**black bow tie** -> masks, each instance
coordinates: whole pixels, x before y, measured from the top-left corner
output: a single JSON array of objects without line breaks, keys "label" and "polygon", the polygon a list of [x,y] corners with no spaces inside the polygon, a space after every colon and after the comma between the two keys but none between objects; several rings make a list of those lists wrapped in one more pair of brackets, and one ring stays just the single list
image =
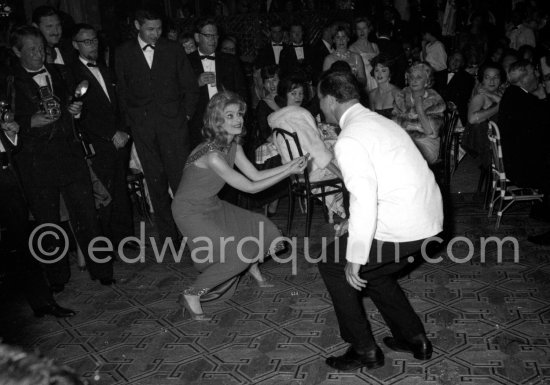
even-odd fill
[{"label": "black bow tie", "polygon": [[156,47],[150,44],[146,44],[142,49],[144,51],[148,48],[150,48],[154,50],[155,48]]},{"label": "black bow tie", "polygon": [[272,46],[276,47],[277,46],[283,47],[282,46],[284,45],[281,43],[274,43],[273,41]]},{"label": "black bow tie", "polygon": [[98,65],[94,63],[90,62],[89,61],[86,65],[88,66],[86,67],[92,67],[90,68],[94,67],[98,67]]},{"label": "black bow tie", "polygon": [[44,68],[41,69],[41,70],[34,72],[29,72],[32,77],[45,73],[47,73],[47,70]]},{"label": "black bow tie", "polygon": [[213,60],[214,62],[215,58],[214,56],[206,55],[199,55],[200,59],[201,60],[207,59],[209,60]]}]

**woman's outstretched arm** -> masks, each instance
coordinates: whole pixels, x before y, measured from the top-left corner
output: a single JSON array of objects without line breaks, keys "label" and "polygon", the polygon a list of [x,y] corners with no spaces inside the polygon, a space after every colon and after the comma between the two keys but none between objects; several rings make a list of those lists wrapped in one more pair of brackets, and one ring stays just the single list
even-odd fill
[{"label": "woman's outstretched arm", "polygon": [[[220,153],[213,151],[206,155],[206,165],[211,169],[227,183],[238,190],[249,193],[257,193],[270,187],[292,174],[302,173],[307,165],[307,160],[305,156],[296,159],[282,166],[269,170],[265,170],[267,177],[259,180],[252,180],[238,172],[231,167]],[[243,164],[241,159],[238,163],[236,157],[236,165],[242,170]],[[253,169],[254,168],[248,160],[247,161]],[[263,172],[256,171],[261,175]],[[271,170],[279,170],[277,172]],[[271,171],[270,176],[268,172]]]}]

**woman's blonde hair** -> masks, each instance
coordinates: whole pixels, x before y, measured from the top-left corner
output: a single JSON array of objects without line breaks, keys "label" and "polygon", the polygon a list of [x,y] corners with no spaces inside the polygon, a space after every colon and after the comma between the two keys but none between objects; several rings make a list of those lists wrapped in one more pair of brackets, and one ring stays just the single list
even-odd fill
[{"label": "woman's blonde hair", "polygon": [[[221,128],[225,121],[224,112],[225,108],[229,105],[239,105],[239,111],[244,115],[246,111],[246,104],[238,94],[230,91],[222,91],[214,95],[210,100],[208,104],[204,115],[203,122],[202,135],[207,142],[216,142],[222,144],[227,144],[227,133]],[[242,133],[234,138],[240,144],[245,134],[244,127]]]},{"label": "woman's blonde hair", "polygon": [[426,76],[426,87],[427,89],[432,87],[434,82],[434,71],[431,65],[425,62],[418,62],[411,65],[407,70],[405,76],[408,85],[409,77],[414,71],[418,71],[424,73]]}]

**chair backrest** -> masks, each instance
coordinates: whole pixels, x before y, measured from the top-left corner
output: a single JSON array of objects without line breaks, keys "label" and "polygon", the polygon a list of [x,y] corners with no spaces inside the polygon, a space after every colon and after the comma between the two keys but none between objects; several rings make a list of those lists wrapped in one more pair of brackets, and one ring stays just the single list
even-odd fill
[{"label": "chair backrest", "polygon": [[[275,141],[277,141],[279,136],[282,137],[286,147],[290,160],[300,157],[304,155],[298,136],[297,132],[291,132],[284,130],[280,128],[273,128],[273,133]],[[309,186],[309,172],[307,166],[304,170],[303,176],[306,184]],[[290,179],[294,182],[300,182],[298,175],[292,175]],[[281,153],[281,158],[284,160],[285,157]],[[284,151],[284,149],[279,149],[279,151]]]},{"label": "chair backrest", "polygon": [[440,151],[440,159],[444,162],[446,167],[449,165],[450,161],[452,141],[453,137],[453,133],[456,127],[458,120],[458,113],[456,109],[449,109],[445,114],[442,129],[440,133],[441,142]]},{"label": "chair backrest", "polygon": [[500,140],[501,138],[499,129],[497,124],[492,121],[488,121],[488,137],[491,149],[492,157],[492,164],[493,172],[498,174],[499,179],[504,182],[506,182],[506,178],[504,165],[502,149]]}]

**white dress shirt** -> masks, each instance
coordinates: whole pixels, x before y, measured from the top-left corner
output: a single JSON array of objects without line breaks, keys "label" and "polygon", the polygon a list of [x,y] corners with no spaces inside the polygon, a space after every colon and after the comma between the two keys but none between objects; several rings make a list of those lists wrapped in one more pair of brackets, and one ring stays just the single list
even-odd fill
[{"label": "white dress shirt", "polygon": [[[205,58],[201,60],[201,61],[203,69],[205,72],[211,72],[216,73],[216,69],[215,60],[212,60]],[[208,93],[209,95],[209,99],[211,99],[214,95],[218,93],[218,90],[216,84],[207,84]],[[215,57],[215,53],[213,53],[209,55],[207,55],[198,50],[199,57],[200,56],[210,56]]]},{"label": "white dress shirt", "polygon": [[303,60],[304,58],[304,54],[303,45],[299,45],[301,46],[294,46],[294,49],[296,54],[297,60]]},{"label": "white dress shirt", "polygon": [[[282,42],[280,43],[271,42],[272,47],[274,54],[275,60],[275,62],[278,66],[280,58],[280,54],[283,48]],[[278,44],[279,45],[274,45],[274,44]]]},{"label": "white dress shirt", "polygon": [[149,46],[144,52],[143,48],[148,44],[141,39],[139,35],[138,36],[138,42],[143,53],[148,64],[149,68],[151,68],[153,63],[154,55],[155,50]]},{"label": "white dress shirt", "polygon": [[366,265],[373,240],[401,243],[419,240],[433,236],[442,231],[443,219],[443,211],[442,198],[434,177],[427,164],[410,137],[399,125],[388,119],[369,110],[358,103],[348,109],[341,117],[339,124],[342,129],[335,147],[335,155],[343,175],[346,187],[350,193],[349,237],[346,254],[347,261]]},{"label": "white dress shirt", "polygon": [[61,53],[58,47],[55,47],[54,49],[56,53],[56,59],[54,60],[54,64],[58,64],[63,65],[65,64]]},{"label": "white dress shirt", "polygon": [[80,56],[79,57],[80,60],[93,75],[98,81],[110,102],[110,99],[105,82],[100,71],[98,67],[88,67],[87,64],[89,63],[96,64]]},{"label": "white dress shirt", "polygon": [[51,76],[44,66],[42,66],[39,70],[35,71],[32,71],[25,68],[27,72],[32,74],[32,73],[44,70],[47,71],[33,76],[33,79],[35,82],[39,87],[43,87],[48,86],[52,92],[53,94],[53,84],[51,78]]}]

